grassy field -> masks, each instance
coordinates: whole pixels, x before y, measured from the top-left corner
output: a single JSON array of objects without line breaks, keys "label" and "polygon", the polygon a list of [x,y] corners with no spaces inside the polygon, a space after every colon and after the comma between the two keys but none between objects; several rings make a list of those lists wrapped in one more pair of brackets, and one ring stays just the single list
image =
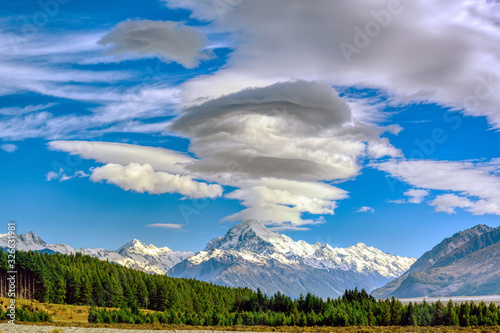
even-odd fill
[{"label": "grassy field", "polygon": [[[32,300],[16,299],[16,307],[29,306],[36,310],[44,310],[48,312],[53,319],[54,323],[86,323],[88,316],[88,311],[89,307],[87,306],[67,305],[57,304],[39,303],[38,301]],[[5,310],[10,301],[10,298],[0,298],[0,305]]]},{"label": "grassy field", "polygon": [[[63,332],[64,327],[113,328],[117,329],[130,330],[194,330],[205,331],[209,330],[228,331],[273,332],[298,332],[345,333],[428,333],[434,332],[439,333],[463,333],[467,332],[484,333],[500,333],[500,327],[474,327],[470,328],[450,327],[287,327],[247,326],[219,327],[197,327],[182,325],[145,324],[141,325],[131,324],[89,324],[87,320],[89,306],[85,306],[54,304],[42,303],[32,300],[17,299],[16,303],[18,307],[23,305],[31,307],[36,310],[45,310],[52,316],[53,323],[29,323],[30,326],[44,326],[48,325],[60,327],[59,331],[54,328],[54,332]],[[7,298],[0,298],[0,305],[5,309],[10,300]],[[141,310],[144,312],[153,312],[150,310]]]}]

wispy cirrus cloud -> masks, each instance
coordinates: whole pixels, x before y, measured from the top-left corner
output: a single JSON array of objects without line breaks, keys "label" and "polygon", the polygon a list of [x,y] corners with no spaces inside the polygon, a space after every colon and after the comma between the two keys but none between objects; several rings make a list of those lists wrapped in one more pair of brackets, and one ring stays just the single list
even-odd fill
[{"label": "wispy cirrus cloud", "polygon": [[156,223],[152,224],[146,225],[146,227],[153,228],[167,229],[174,230],[178,230],[183,228],[184,224],[180,224],[162,223]]},{"label": "wispy cirrus cloud", "polygon": [[9,144],[8,143],[0,145],[0,149],[4,150],[5,152],[12,153],[18,149],[18,146],[14,144]]},{"label": "wispy cirrus cloud", "polygon": [[18,116],[47,109],[57,104],[55,103],[48,103],[46,104],[33,105],[29,105],[22,107],[8,107],[0,108],[0,115],[7,116]]},{"label": "wispy cirrus cloud", "polygon": [[[0,32],[0,78],[4,84],[0,88],[0,96],[33,92],[51,101],[43,104],[9,107],[0,108],[0,138],[7,140],[23,140],[29,138],[44,138],[48,139],[96,137],[104,133],[117,132],[162,133],[164,126],[156,126],[143,122],[153,118],[171,116],[175,113],[179,90],[166,83],[146,81],[141,71],[125,69],[116,69],[112,66],[97,69],[82,65],[92,59],[92,63],[109,63],[109,56],[103,56],[104,47],[96,43],[106,32],[93,31],[87,34],[73,31],[69,31],[58,35],[40,32],[40,38],[27,40],[10,33]],[[79,110],[83,109],[88,112],[60,112],[61,108],[69,103],[85,103],[79,105]],[[56,105],[54,99],[58,100],[58,109],[51,108]]]},{"label": "wispy cirrus cloud", "polygon": [[60,182],[69,180],[75,178],[86,178],[90,176],[90,174],[86,174],[84,171],[78,170],[74,172],[75,173],[69,175],[65,173],[64,169],[60,168],[58,172],[51,171],[46,174],[46,180],[49,181],[57,180]]},{"label": "wispy cirrus cloud", "polygon": [[408,202],[420,203],[430,192],[426,190],[432,190],[452,192],[438,195],[429,203],[438,212],[454,213],[456,208],[462,208],[476,215],[492,214],[500,216],[500,169],[496,158],[489,161],[445,161],[423,160],[392,160],[380,163],[373,163],[372,166],[388,173],[392,176],[420,189],[408,191],[404,194],[412,197]]}]

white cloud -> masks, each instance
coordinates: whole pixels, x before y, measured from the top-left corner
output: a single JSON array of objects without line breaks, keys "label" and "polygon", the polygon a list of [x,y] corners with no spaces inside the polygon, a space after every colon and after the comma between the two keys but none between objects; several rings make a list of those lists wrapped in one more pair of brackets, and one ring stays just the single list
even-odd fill
[{"label": "white cloud", "polygon": [[[165,123],[145,123],[141,120],[159,117],[170,116],[175,113],[173,105],[177,102],[178,89],[169,87],[144,87],[136,91],[128,91],[124,93],[109,92],[94,90],[77,89],[77,91],[70,90],[66,95],[65,88],[55,86],[51,88],[58,92],[59,97],[74,99],[89,102],[102,102],[101,106],[90,109],[92,113],[88,115],[69,114],[59,116],[41,109],[33,110],[42,106],[33,106],[29,109],[25,108],[17,111],[33,111],[31,112],[21,112],[17,115],[10,115],[0,120],[0,138],[8,140],[22,140],[28,138],[64,139],[94,137],[111,132],[144,133],[160,133],[164,131]],[[12,113],[15,109],[8,108],[6,112]],[[48,89],[45,85],[43,89]]]},{"label": "white cloud", "polygon": [[53,141],[48,143],[49,149],[66,152],[87,159],[92,159],[105,164],[112,163],[124,166],[131,163],[146,164],[151,165],[155,171],[163,171],[169,173],[187,175],[184,165],[191,163],[196,160],[187,155],[167,149],[155,147],[150,147],[119,143],[107,142],[75,141]]},{"label": "white cloud", "polygon": [[373,213],[375,212],[374,208],[366,206],[362,206],[364,207],[361,207],[357,210],[356,211],[357,213],[361,213],[368,212]]},{"label": "white cloud", "polygon": [[399,151],[392,146],[388,140],[380,137],[384,129],[354,120],[348,105],[338,95],[335,90],[326,85],[313,82],[299,81],[276,83],[264,88],[248,89],[184,109],[180,117],[174,120],[168,129],[189,138],[191,142],[190,148],[200,159],[188,167],[191,171],[207,173],[223,173],[229,171],[233,174],[244,179],[266,177],[311,181],[320,180],[334,180],[351,178],[359,172],[358,158],[368,154],[376,158],[384,156],[399,156]]},{"label": "white cloud", "polygon": [[404,191],[404,195],[410,197],[408,200],[409,203],[414,203],[418,204],[423,202],[424,198],[431,193],[427,190],[419,189],[411,189],[405,192]]},{"label": "white cloud", "polygon": [[11,153],[17,150],[18,148],[18,146],[14,144],[2,144],[1,146],[0,144],[0,149],[4,150],[6,152]]},{"label": "white cloud", "polygon": [[88,31],[84,32],[74,31],[63,33],[59,31],[55,33],[45,32],[39,31],[38,38],[30,38],[17,34],[8,33],[4,32],[0,32],[0,53],[11,59],[22,57],[42,58],[54,62],[62,63],[75,62],[75,56],[78,61],[90,57],[88,56],[98,52],[103,48],[96,43],[103,34],[98,31]]},{"label": "white cloud", "polygon": [[[149,147],[119,143],[79,141],[53,141],[48,144],[51,150],[63,151],[87,159],[92,159],[105,164],[92,170],[90,178],[93,182],[105,181],[126,190],[130,190],[141,193],[145,192],[153,194],[170,193],[180,193],[188,197],[197,198],[207,197],[214,198],[222,195],[222,186],[215,184],[208,184],[194,180],[192,174],[185,169],[185,165],[192,163],[194,159],[184,154],[163,148]],[[47,179],[56,179],[54,172],[49,172]]]},{"label": "white cloud", "polygon": [[297,227],[303,225],[324,223],[322,219],[314,220],[305,220],[301,218],[302,213],[321,215],[333,214],[336,207],[336,200],[340,200],[347,197],[347,193],[339,188],[323,183],[286,180],[267,178],[257,181],[239,185],[241,188],[226,195],[225,197],[242,201],[242,205],[248,208],[223,219],[229,221],[234,221],[256,219],[271,225],[285,227],[289,230],[293,227]]},{"label": "white cloud", "polygon": [[178,230],[183,228],[184,224],[179,224],[161,223],[153,223],[155,224],[150,224],[145,227],[154,228],[169,229]]},{"label": "white cloud", "polygon": [[388,203],[401,204],[405,204],[406,202],[406,200],[404,199],[398,199],[394,200],[387,200]]},{"label": "white cloud", "polygon": [[98,44],[105,45],[113,45],[108,54],[122,55],[131,54],[141,57],[148,56],[158,56],[166,60],[172,60],[188,68],[192,68],[197,66],[201,60],[208,58],[207,54],[202,52],[206,45],[206,39],[203,33],[198,29],[184,25],[180,23],[171,21],[129,20],[130,21],[121,22],[100,40]]},{"label": "white cloud", "polygon": [[275,227],[272,226],[268,227],[269,230],[274,232],[291,231],[307,231],[311,230],[310,228],[306,227],[298,227],[293,225],[289,223],[283,223],[283,225],[278,227],[275,226]]},{"label": "white cloud", "polygon": [[221,196],[223,191],[221,186],[216,184],[208,184],[195,181],[190,177],[177,174],[171,174],[164,172],[156,172],[150,164],[145,164],[131,163],[125,166],[111,163],[94,169],[90,178],[93,182],[105,181],[108,183],[113,184],[127,191],[131,190],[137,192],[142,193],[146,192],[152,194],[175,193],[179,193],[192,198],[215,198]]},{"label": "white cloud", "polygon": [[374,158],[400,156],[400,152],[391,145],[388,139],[379,137],[386,129],[354,119],[350,107],[330,86],[314,82],[300,81],[292,81],[273,84],[263,88],[250,88],[193,106],[186,108],[168,129],[189,138],[191,142],[190,149],[199,158],[185,168],[199,175],[211,175],[211,180],[239,188],[235,191],[227,194],[226,198],[240,200],[246,208],[242,211],[230,216],[225,220],[236,221],[246,219],[265,220],[267,224],[282,227],[289,223],[296,227],[317,222],[313,219],[302,219],[302,213],[320,215],[333,214],[338,201],[346,197],[346,193],[338,188],[325,184],[320,181],[343,180],[356,176],[361,168],[359,160],[367,156]]},{"label": "white cloud", "polygon": [[[488,162],[466,161],[444,161],[422,160],[393,160],[381,163],[373,163],[372,166],[389,173],[396,178],[423,189],[447,191],[454,192],[438,196],[430,203],[438,211],[453,213],[455,208],[462,208],[476,215],[491,214],[500,215],[500,168],[495,158]],[[426,195],[422,190],[410,190],[404,194],[412,196],[414,200],[418,201]]]},{"label": "white cloud", "polygon": [[72,175],[67,175],[61,167],[58,172],[51,171],[46,174],[46,180],[49,181],[55,180],[59,180],[60,182],[69,180],[75,178],[85,178],[90,176],[90,174],[87,174],[83,171],[79,170],[75,171]]},{"label": "white cloud", "polygon": [[30,105],[23,107],[10,107],[0,108],[0,115],[8,116],[9,115],[21,115],[33,112],[44,110],[56,105],[56,103],[49,103],[45,104],[35,105]]},{"label": "white cloud", "polygon": [[[74,66],[90,61],[94,63],[110,62],[109,57],[102,57],[103,46],[96,44],[103,33],[98,31],[92,31],[88,33],[71,32],[54,34],[40,32],[37,39],[28,39],[0,31],[0,79],[3,83],[0,87],[0,96],[19,93],[32,92],[47,97],[52,97],[79,102],[89,103],[88,112],[49,112],[54,103],[35,105],[7,107],[0,109],[0,115],[6,116],[0,119],[0,138],[6,140],[23,140],[29,138],[44,138],[48,140],[97,137],[104,133],[125,131],[129,133],[161,133],[164,126],[151,127],[150,122],[143,120],[159,117],[171,116],[175,113],[179,89],[153,79],[162,75],[160,68],[144,68],[149,73],[144,77],[144,71],[120,70],[91,70],[86,66]],[[127,80],[127,85],[118,87],[114,84]],[[66,110],[72,110],[74,106],[68,106]]]},{"label": "white cloud", "polygon": [[449,214],[455,214],[455,208],[469,208],[473,207],[473,203],[469,199],[452,194],[441,195],[436,197],[436,199],[431,202],[430,205],[435,207],[435,212],[445,212]]},{"label": "white cloud", "polygon": [[[195,103],[204,98],[214,98],[249,87],[264,86],[274,82],[294,78],[325,81],[335,85],[372,87],[386,90],[394,101],[405,103],[412,101],[431,101],[454,108],[464,109],[464,114],[487,117],[492,126],[500,127],[499,95],[500,49],[492,46],[500,44],[500,28],[498,24],[500,3],[487,0],[470,1],[428,0],[417,1],[405,0],[397,1],[375,0],[343,1],[262,0],[223,2],[222,8],[207,0],[166,0],[169,7],[190,9],[196,18],[212,22],[213,29],[230,33],[239,41],[231,55],[227,66],[212,75],[194,79],[185,85],[183,95],[186,103]],[[341,46],[344,42],[357,49],[347,60]]]},{"label": "white cloud", "polygon": [[[101,162],[122,165],[112,167],[124,174],[123,168],[131,163],[152,166],[150,171],[181,175],[238,188],[224,197],[241,201],[246,208],[242,211],[226,218],[226,220],[258,219],[276,227],[281,227],[290,223],[295,227],[318,223],[317,219],[302,219],[304,213],[316,215],[333,214],[339,200],[343,199],[348,195],[344,191],[323,181],[342,181],[356,176],[361,168],[361,162],[367,157],[373,159],[399,156],[400,152],[392,146],[387,138],[381,138],[382,133],[395,131],[392,127],[383,128],[354,119],[349,106],[330,86],[314,82],[292,81],[274,84],[265,88],[248,89],[184,109],[167,129],[175,134],[179,134],[189,139],[191,143],[189,149],[197,158],[193,158],[167,149],[101,142],[54,141],[49,144],[51,149],[64,151]],[[119,177],[105,175],[105,179],[123,188],[152,193],[163,191],[152,185],[137,184],[137,179],[127,176],[125,182]],[[92,177],[99,173],[97,168]]]},{"label": "white cloud", "polygon": [[386,156],[395,157],[402,157],[402,153],[401,150],[397,149],[388,142],[390,141],[386,138],[381,138],[376,141],[369,142],[367,149],[368,153],[375,158],[381,158]]}]

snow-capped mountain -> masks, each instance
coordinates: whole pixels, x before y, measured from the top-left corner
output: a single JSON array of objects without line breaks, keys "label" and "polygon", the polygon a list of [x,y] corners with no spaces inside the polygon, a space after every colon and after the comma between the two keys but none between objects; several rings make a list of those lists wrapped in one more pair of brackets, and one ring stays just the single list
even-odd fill
[{"label": "snow-capped mountain", "polygon": [[168,276],[194,278],[230,286],[247,286],[254,289],[260,288],[264,292],[271,294],[280,291],[293,297],[310,292],[323,297],[342,295],[344,289],[358,287],[370,291],[401,275],[414,263],[415,259],[386,254],[375,248],[359,243],[348,248],[334,248],[327,244],[318,243],[310,244],[304,241],[295,241],[284,235],[271,231],[257,221],[244,221],[230,229],[225,236],[215,238],[209,242],[204,250],[172,267]]},{"label": "snow-capped mountain", "polygon": [[[143,271],[148,273],[165,274],[171,267],[194,254],[193,252],[173,251],[167,247],[159,248],[153,245],[147,245],[135,239],[127,243],[115,251],[111,251],[100,248],[95,249],[91,248],[85,249],[81,248],[75,249],[65,244],[49,244],[44,241],[31,230],[29,233],[16,235],[16,249],[19,251],[25,251],[56,252],[64,254],[71,254],[78,252],[95,257],[101,260],[106,260],[120,264],[127,267]],[[8,234],[0,234],[0,248],[7,248]]]},{"label": "snow-capped mountain", "polygon": [[[75,249],[65,244],[48,244],[32,231],[28,232],[28,233],[15,236],[15,243],[17,251],[30,251],[28,250],[36,251],[53,252],[57,252],[67,254],[75,253]],[[8,234],[0,234],[0,248],[6,248],[8,244]]]},{"label": "snow-capped mountain", "polygon": [[[267,294],[273,294],[278,291],[293,297],[310,292],[321,297],[335,297],[342,294],[345,289],[362,288],[371,291],[402,275],[414,263],[415,259],[390,255],[361,243],[347,248],[334,248],[327,244],[318,243],[310,244],[304,241],[295,241],[284,235],[271,231],[258,221],[244,221],[232,227],[226,235],[212,239],[206,246],[204,250],[197,253],[173,251],[167,247],[159,248],[153,245],[147,245],[135,239],[114,251],[109,251],[102,248],[92,249],[76,249],[64,244],[47,244],[33,232],[16,236],[17,250],[25,251],[29,250],[70,254],[77,252],[146,272],[181,277],[192,278],[224,285],[249,287],[255,289],[259,288]],[[7,247],[7,235],[0,235],[0,248]]]},{"label": "snow-capped mountain", "polygon": [[135,239],[127,243],[115,251],[107,251],[103,249],[79,249],[78,252],[90,255],[100,259],[112,261],[127,267],[151,273],[161,274],[165,274],[171,267],[194,254],[193,252],[187,251],[174,251],[167,247],[159,248],[151,244],[147,245]]}]

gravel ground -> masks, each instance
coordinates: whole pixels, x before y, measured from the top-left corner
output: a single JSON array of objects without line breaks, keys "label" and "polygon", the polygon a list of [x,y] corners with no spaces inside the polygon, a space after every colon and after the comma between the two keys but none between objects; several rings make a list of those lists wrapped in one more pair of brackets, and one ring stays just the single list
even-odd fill
[{"label": "gravel ground", "polygon": [[416,298],[398,298],[404,304],[408,304],[409,302],[413,302],[422,303],[424,299],[429,303],[436,302],[440,299],[442,303],[446,304],[450,299],[456,303],[463,303],[466,301],[471,302],[469,301],[474,301],[476,304],[483,301],[488,305],[492,302],[496,304],[496,305],[500,305],[500,295],[491,295],[489,296],[464,296],[442,297],[432,297],[422,298],[424,297]]},{"label": "gravel ground", "polygon": [[[129,330],[105,328],[92,328],[70,327],[39,326],[19,325],[14,325],[6,323],[2,323],[0,326],[0,331],[7,333],[18,333],[42,333],[51,332],[57,328],[60,330],[55,332],[76,333],[116,333],[120,332],[135,333],[133,332],[142,333],[214,333],[214,331],[210,331],[198,330],[197,331],[175,330]],[[219,333],[223,333],[225,331],[219,331]],[[247,333],[252,333],[250,332],[244,332]]]}]

